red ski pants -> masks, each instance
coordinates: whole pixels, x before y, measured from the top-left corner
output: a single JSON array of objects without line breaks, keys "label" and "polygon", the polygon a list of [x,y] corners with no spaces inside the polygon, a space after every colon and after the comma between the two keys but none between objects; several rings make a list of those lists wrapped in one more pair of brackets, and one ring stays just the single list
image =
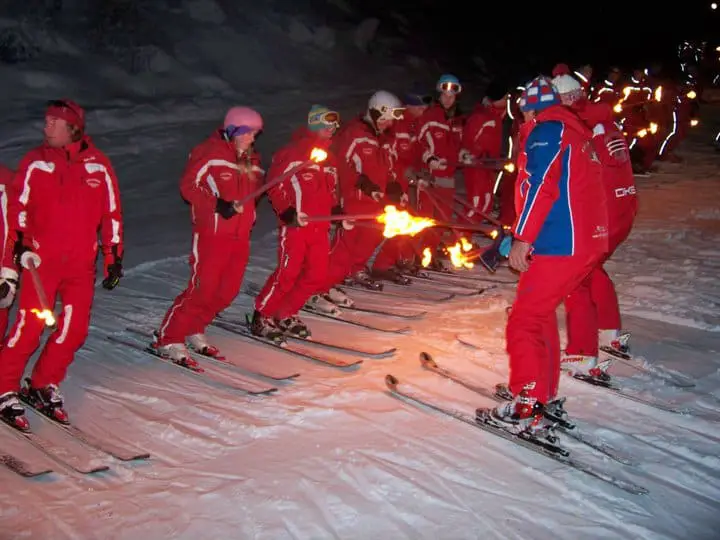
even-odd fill
[{"label": "red ski pants", "polygon": [[239,238],[216,236],[211,233],[195,232],[193,236],[191,254],[189,258],[191,273],[187,288],[177,297],[165,316],[159,331],[158,345],[166,345],[176,343],[184,343],[187,337],[204,332],[207,325],[211,323],[217,314],[227,308],[239,294],[249,254],[249,237]]},{"label": "red ski pants", "polygon": [[513,225],[516,217],[514,195],[515,197],[515,184],[517,177],[517,173],[504,172],[500,187],[500,211],[498,219],[504,225],[509,226]]},{"label": "red ski pants", "polygon": [[464,175],[466,194],[468,202],[473,209],[468,209],[466,213],[467,217],[478,223],[484,219],[472,210],[474,209],[488,215],[493,209],[493,190],[497,174],[495,171],[481,168],[471,168],[469,167],[464,170]]},{"label": "red ski pants", "polygon": [[[441,187],[429,187],[427,192],[425,189],[419,191],[418,200],[418,215],[433,218],[440,221],[452,222],[454,211],[454,207],[453,203],[455,194],[455,188]],[[430,248],[433,253],[436,251],[443,238],[441,232],[435,228],[427,228],[420,235],[420,253],[426,247]]]},{"label": "red ski pants", "polygon": [[260,293],[256,298],[255,307],[263,316],[281,319],[296,315],[310,297],[320,291],[327,281],[330,248],[328,227],[314,224],[304,227],[281,227],[279,234],[278,259],[278,266],[269,277]]},{"label": "red ski pants", "polygon": [[[57,328],[48,339],[35,364],[31,378],[32,386],[38,388],[62,382],[77,350],[82,346],[87,337],[94,294],[95,268],[93,264],[80,271],[69,272],[67,265],[44,261],[37,270],[49,304],[48,308],[53,309],[57,295],[62,300],[62,310],[57,322]],[[0,356],[0,394],[11,391],[18,391],[23,373],[30,358],[39,346],[42,333],[46,326],[31,310],[41,308],[37,293],[29,272],[23,272],[20,283],[18,309],[15,322],[5,341]]]},{"label": "red ski pants", "polygon": [[598,334],[599,330],[621,329],[621,318],[618,300],[614,284],[602,266],[611,257],[613,253],[628,236],[632,228],[632,220],[609,237],[609,252],[598,263],[581,283],[565,300],[566,322],[568,342],[565,353],[575,355],[598,356]]},{"label": "red ski pants", "polygon": [[392,238],[386,239],[375,259],[373,265],[373,269],[380,270],[386,270],[392,267],[402,261],[414,261],[416,253],[412,243],[416,239],[406,236],[399,235]]},{"label": "red ski pants", "polygon": [[318,291],[326,291],[339,284],[347,277],[365,268],[370,258],[384,238],[382,233],[382,229],[374,226],[365,226],[361,223],[357,223],[352,230],[339,230],[330,252],[328,271],[324,286],[320,287]]},{"label": "red ski pants", "polygon": [[572,256],[540,256],[536,255],[527,271],[522,274],[518,285],[516,297],[509,316],[506,329],[506,338],[510,370],[509,387],[514,396],[520,393],[526,385],[531,385],[528,394],[544,404],[555,398],[558,389],[560,372],[560,343],[556,311],[566,296],[576,288],[597,263],[600,255]]}]

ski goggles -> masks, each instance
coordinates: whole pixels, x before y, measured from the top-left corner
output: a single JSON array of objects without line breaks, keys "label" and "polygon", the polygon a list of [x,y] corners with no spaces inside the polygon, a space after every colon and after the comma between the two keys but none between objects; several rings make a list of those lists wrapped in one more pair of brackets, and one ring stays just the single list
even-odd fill
[{"label": "ski goggles", "polygon": [[380,118],[390,120],[401,120],[404,116],[405,108],[393,108],[384,106],[380,108]]},{"label": "ski goggles", "polygon": [[453,82],[442,82],[437,85],[437,89],[439,92],[453,94],[453,95],[461,93],[463,87],[459,83]]},{"label": "ski goggles", "polygon": [[250,126],[240,126],[230,125],[225,128],[225,132],[227,137],[231,139],[235,137],[244,135],[258,131],[258,129],[254,127]]},{"label": "ski goggles", "polygon": [[340,113],[333,111],[321,111],[314,114],[309,115],[308,120],[308,125],[312,126],[316,126],[321,125],[327,127],[339,128],[340,122]]}]

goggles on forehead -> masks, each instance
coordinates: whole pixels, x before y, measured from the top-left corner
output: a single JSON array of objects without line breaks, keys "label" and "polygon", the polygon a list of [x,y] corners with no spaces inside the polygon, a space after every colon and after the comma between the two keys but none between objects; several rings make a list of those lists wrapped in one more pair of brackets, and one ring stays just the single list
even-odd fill
[{"label": "goggles on forehead", "polygon": [[453,95],[461,93],[462,87],[459,83],[451,82],[443,82],[438,84],[437,88],[440,92],[445,93],[454,94]]},{"label": "goggles on forehead", "polygon": [[240,126],[230,125],[225,128],[225,132],[228,138],[232,139],[232,138],[243,135],[256,132],[259,130],[250,126]]},{"label": "goggles on forehead", "polygon": [[310,115],[308,119],[308,125],[317,125],[321,124],[329,127],[333,127],[337,128],[340,124],[340,116],[338,112],[332,111],[323,111],[325,112],[320,112]]},{"label": "goggles on forehead", "polygon": [[383,106],[379,109],[381,114],[380,118],[386,119],[401,120],[404,116],[405,108],[394,108]]},{"label": "goggles on forehead", "polygon": [[73,110],[73,108],[66,102],[62,100],[51,100],[46,103],[47,108],[48,107],[67,108]]}]

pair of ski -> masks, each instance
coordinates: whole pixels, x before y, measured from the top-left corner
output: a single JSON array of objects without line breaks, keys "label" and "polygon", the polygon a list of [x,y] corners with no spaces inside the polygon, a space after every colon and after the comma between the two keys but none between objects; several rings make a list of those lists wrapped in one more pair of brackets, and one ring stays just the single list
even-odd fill
[{"label": "pair of ski", "polygon": [[[684,414],[688,412],[684,409],[680,409],[671,403],[660,400],[656,398],[645,398],[616,383],[612,379],[608,380],[577,374],[571,378],[591,385],[603,388],[625,399],[639,403],[667,412],[678,414]],[[460,343],[473,349],[480,350],[484,349],[469,338],[463,336],[456,336],[456,340]],[[650,376],[660,376],[659,374],[649,370],[642,370]],[[687,383],[678,381],[676,385],[681,388],[688,387]],[[666,382],[673,384],[674,380],[666,377],[660,377]],[[632,366],[641,369],[639,364]]]},{"label": "pair of ski", "polygon": [[[10,431],[18,438],[30,444],[46,456],[62,466],[81,474],[90,474],[109,470],[109,466],[102,464],[98,464],[96,457],[91,454],[95,451],[99,451],[123,462],[150,459],[150,454],[119,442],[112,437],[97,437],[70,423],[62,423],[35,407],[34,404],[21,396],[22,401],[31,410],[36,413],[33,417],[37,417],[57,430],[69,436],[89,451],[79,452],[55,443],[42,437],[30,430],[22,430],[13,425],[6,424]],[[31,478],[45,475],[54,472],[52,468],[48,468],[42,460],[35,460],[28,458],[26,454],[21,457],[5,450],[0,450],[0,463],[20,476]]]},{"label": "pair of ski", "polygon": [[[483,418],[483,409],[478,409],[475,416],[452,408],[438,401],[412,385],[401,381],[394,375],[388,374],[385,379],[386,386],[394,395],[481,429],[573,468],[633,494],[648,494],[647,489],[634,483],[621,479],[581,461],[572,458],[569,451],[562,447],[531,437],[523,437],[497,424],[488,422]],[[447,368],[439,366],[428,353],[423,352],[419,355],[423,366],[437,374],[455,382],[484,397],[497,401],[502,399],[491,390],[468,382]],[[576,426],[564,420],[558,426],[566,433],[580,442],[623,464],[632,464],[631,460],[600,442],[595,442],[578,432]]]}]

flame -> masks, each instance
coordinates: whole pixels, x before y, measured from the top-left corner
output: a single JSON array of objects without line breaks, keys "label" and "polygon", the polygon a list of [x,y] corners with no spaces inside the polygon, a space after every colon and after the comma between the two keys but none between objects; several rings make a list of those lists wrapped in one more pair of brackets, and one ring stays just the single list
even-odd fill
[{"label": "flame", "polygon": [[654,97],[655,101],[660,102],[662,99],[662,86],[658,86],[655,91],[654,93]]},{"label": "flame", "polygon": [[512,163],[506,163],[503,168],[507,171],[507,172],[512,173],[515,171],[515,165]]},{"label": "flame", "polygon": [[470,262],[469,258],[462,253],[472,250],[472,244],[464,238],[462,238],[453,246],[446,248],[453,266],[457,268],[467,268],[469,269],[474,267],[474,263]]},{"label": "flame", "polygon": [[324,161],[327,159],[328,155],[326,151],[320,148],[313,148],[310,154],[310,160],[314,161],[315,163],[319,163]]},{"label": "flame", "polygon": [[697,126],[699,124],[699,120],[695,119],[691,119],[690,124],[693,127]]},{"label": "flame", "polygon": [[384,212],[375,219],[380,223],[384,223],[385,227],[382,235],[387,238],[391,238],[400,235],[407,235],[414,236],[426,228],[436,225],[433,219],[417,217],[413,216],[406,211],[398,211],[394,205],[389,205],[384,207]]},{"label": "flame", "polygon": [[656,123],[652,122],[651,123],[649,129],[650,133],[654,134],[656,133],[658,129],[658,125]]},{"label": "flame", "polygon": [[696,92],[694,90],[690,90],[686,95],[687,95],[687,98],[691,99],[691,100],[696,98],[697,96]]},{"label": "flame", "polygon": [[48,309],[43,309],[41,310],[33,308],[31,311],[39,320],[44,321],[46,326],[50,327],[56,325],[56,320],[52,311]]},{"label": "flame", "polygon": [[621,113],[623,109],[622,105],[619,101],[613,108],[613,111],[616,113]]},{"label": "flame", "polygon": [[639,131],[638,130],[637,136],[641,138],[642,138],[648,135],[648,130],[644,128]]},{"label": "flame", "polygon": [[429,247],[425,247],[423,251],[423,255],[421,263],[422,267],[428,267],[432,260],[432,255],[431,251]]},{"label": "flame", "polygon": [[493,240],[497,238],[499,234],[498,230],[493,230],[490,234],[491,239],[493,239]]}]

